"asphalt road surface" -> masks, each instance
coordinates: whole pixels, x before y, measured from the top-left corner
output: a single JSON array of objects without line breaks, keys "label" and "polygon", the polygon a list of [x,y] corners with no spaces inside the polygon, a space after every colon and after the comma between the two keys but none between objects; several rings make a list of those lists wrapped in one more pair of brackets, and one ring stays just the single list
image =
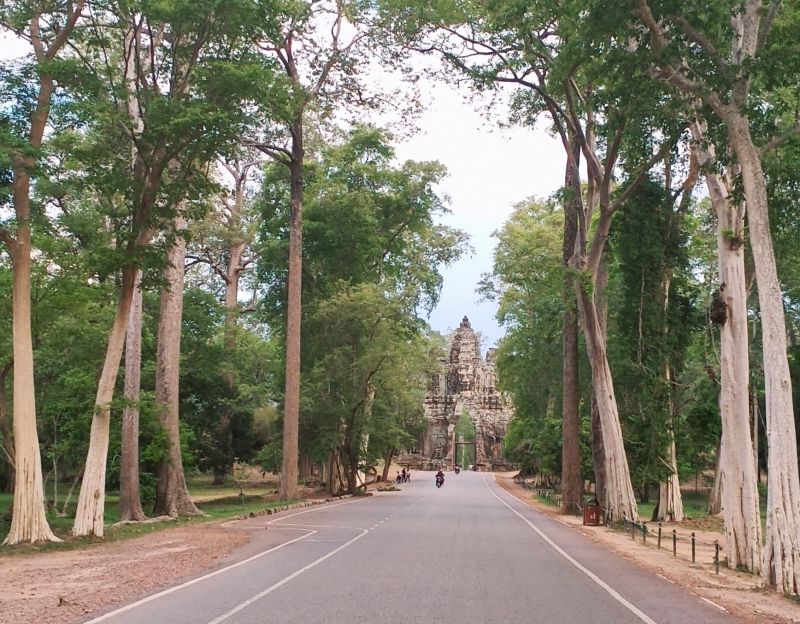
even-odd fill
[{"label": "asphalt road surface", "polygon": [[496,485],[491,475],[470,472],[448,473],[443,488],[435,488],[433,473],[414,472],[413,481],[396,491],[319,506],[241,522],[255,532],[248,554],[234,564],[108,612],[92,614],[86,624],[323,624],[500,624],[732,624],[740,620],[598,546],[574,530],[525,505]]}]

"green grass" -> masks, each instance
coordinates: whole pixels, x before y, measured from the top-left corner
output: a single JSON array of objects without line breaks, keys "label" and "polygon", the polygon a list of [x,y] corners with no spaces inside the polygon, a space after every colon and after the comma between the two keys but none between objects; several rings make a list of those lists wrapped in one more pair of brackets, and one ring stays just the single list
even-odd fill
[{"label": "green grass", "polygon": [[[708,501],[708,495],[698,492],[682,492],[682,499],[685,518],[694,520],[703,518],[707,515]],[[651,500],[650,502],[642,503],[638,503],[639,517],[647,522],[651,518],[657,502],[657,500]]]},{"label": "green grass", "polygon": [[[272,483],[248,485],[242,489],[244,496],[240,495],[239,487],[232,483],[216,486],[211,484],[211,478],[198,477],[189,482],[189,489],[193,499],[198,500],[197,505],[204,515],[160,522],[126,524],[117,527],[109,526],[119,521],[118,506],[119,492],[106,493],[104,518],[106,526],[103,538],[75,538],[71,534],[78,492],[76,488],[66,516],[61,517],[49,511],[47,516],[51,529],[65,542],[30,545],[24,544],[13,547],[0,547],[0,556],[56,550],[66,550],[83,547],[90,544],[132,538],[145,534],[174,527],[221,520],[259,512],[266,509],[287,504],[286,500],[279,502],[267,498],[276,492]],[[8,531],[10,523],[6,512],[13,504],[13,494],[0,493],[0,537],[4,537]],[[60,491],[65,495],[68,489],[61,486]],[[63,502],[63,498],[59,503],[59,510]],[[47,492],[51,499],[53,493]],[[144,508],[149,511],[147,504]]]}]

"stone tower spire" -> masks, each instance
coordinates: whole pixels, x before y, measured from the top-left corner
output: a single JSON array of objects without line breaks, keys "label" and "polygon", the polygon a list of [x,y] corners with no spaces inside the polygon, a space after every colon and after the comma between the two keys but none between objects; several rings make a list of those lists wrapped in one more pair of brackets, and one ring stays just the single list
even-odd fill
[{"label": "stone tower spire", "polygon": [[497,389],[497,375],[494,360],[494,350],[489,350],[484,361],[481,354],[478,336],[471,326],[468,317],[464,316],[458,328],[451,336],[449,357],[443,358],[440,371],[433,376],[424,401],[424,412],[427,423],[427,429],[422,444],[423,453],[434,465],[443,463],[452,464],[455,449],[454,430],[459,418],[466,413],[475,426],[476,436],[475,451],[477,465],[491,468],[505,464],[500,454],[508,423],[513,414],[510,400]]}]

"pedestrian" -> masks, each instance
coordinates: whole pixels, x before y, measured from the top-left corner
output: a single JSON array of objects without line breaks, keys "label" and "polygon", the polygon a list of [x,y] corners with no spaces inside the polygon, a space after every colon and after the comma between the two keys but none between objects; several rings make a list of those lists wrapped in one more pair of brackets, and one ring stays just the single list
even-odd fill
[{"label": "pedestrian", "polygon": [[405,466],[402,470],[401,475],[401,482],[404,483],[406,482],[406,469]]}]

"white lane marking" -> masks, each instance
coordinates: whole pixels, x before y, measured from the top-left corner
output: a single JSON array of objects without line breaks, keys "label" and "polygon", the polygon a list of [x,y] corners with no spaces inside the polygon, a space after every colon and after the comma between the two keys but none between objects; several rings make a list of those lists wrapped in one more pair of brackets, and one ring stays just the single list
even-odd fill
[{"label": "white lane marking", "polygon": [[195,584],[202,581],[250,562],[273,552],[316,533],[316,530],[308,529],[289,529],[293,530],[306,531],[306,534],[262,552],[243,560],[181,584],[167,589],[120,608],[101,616],[84,623],[86,624],[96,624],[159,598]]},{"label": "white lane marking", "polygon": [[[329,525],[317,525],[305,524],[291,525],[285,526],[304,526],[320,528],[335,528],[362,531],[360,534],[323,556],[291,574],[259,593],[253,596],[222,615],[211,621],[207,624],[219,624],[235,614],[239,612],[310,569],[334,555],[359,539],[378,526],[378,523],[369,529]],[[422,501],[425,497],[420,498],[402,508],[398,513],[407,509]]]},{"label": "white lane marking", "polygon": [[720,605],[705,597],[694,594],[702,600],[708,603],[714,607],[724,612],[728,612],[726,608]]},{"label": "white lane marking", "polygon": [[[484,478],[484,483],[491,494],[511,511],[521,519],[558,553],[597,584],[619,603],[630,611],[642,621],[646,624],[657,624],[657,623],[592,572],[577,561],[554,542],[538,528],[501,498],[489,487],[488,478]],[[525,503],[509,492],[508,494],[525,505]]]},{"label": "white lane marking", "polygon": [[364,536],[368,533],[368,529],[359,529],[363,532],[330,552],[279,581],[218,617],[207,624],[219,624],[227,619],[290,581],[300,575],[326,560]]},{"label": "white lane marking", "polygon": [[[85,624],[96,624],[156,599],[167,595],[194,584],[245,564],[312,535],[318,531],[307,529],[293,529],[288,530],[300,530],[307,531],[306,535],[291,540],[243,560],[181,584],[151,595],[140,600],[115,610],[84,623]],[[270,521],[266,523],[277,529],[285,528],[274,523],[286,520],[295,516],[355,502],[362,500],[367,500],[368,497],[359,497],[345,500],[337,503],[315,506]],[[240,521],[236,520],[223,523],[222,527]],[[300,526],[298,525],[286,525],[290,526]]]}]

